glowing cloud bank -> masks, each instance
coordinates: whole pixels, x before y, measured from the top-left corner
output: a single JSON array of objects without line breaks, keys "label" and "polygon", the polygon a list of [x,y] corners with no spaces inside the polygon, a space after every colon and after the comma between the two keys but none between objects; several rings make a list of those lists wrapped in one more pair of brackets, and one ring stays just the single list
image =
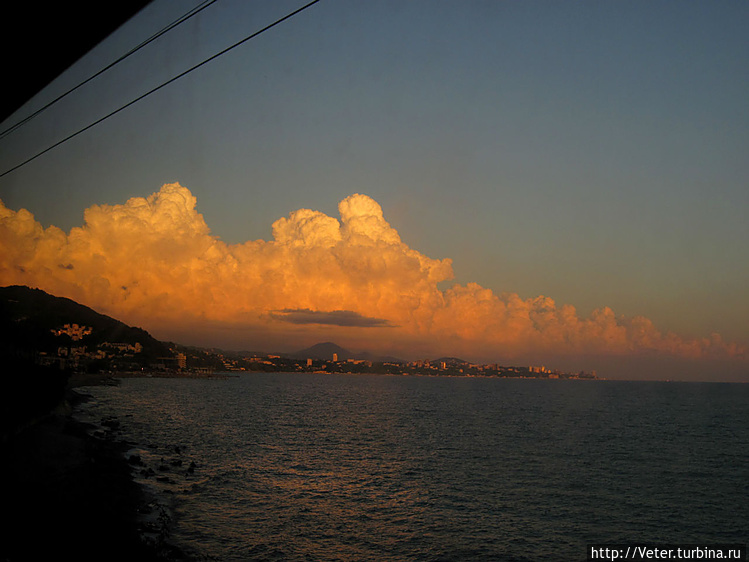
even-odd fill
[{"label": "glowing cloud bank", "polygon": [[[715,335],[704,339],[685,339],[671,333],[661,333],[647,317],[619,318],[608,307],[594,311],[589,318],[581,318],[572,305],[559,306],[547,296],[524,299],[513,293],[498,294],[473,282],[442,290],[437,285],[453,277],[451,260],[432,259],[407,246],[384,217],[380,205],[368,196],[355,193],[339,203],[340,219],[302,208],[272,223],[273,240],[227,244],[211,234],[188,188],[169,183],[147,198],[134,197],[122,205],[95,205],[85,211],[85,224],[66,233],[56,227],[43,228],[27,210],[12,211],[0,203],[0,284],[23,284],[75,300],[127,322],[152,330],[161,337],[187,329],[237,331],[247,334],[297,338],[290,346],[317,330],[339,335],[341,342],[391,350],[491,355],[501,359],[533,355],[615,355],[659,354],[692,358],[746,358],[746,350]],[[247,340],[245,348],[261,347]]]}]

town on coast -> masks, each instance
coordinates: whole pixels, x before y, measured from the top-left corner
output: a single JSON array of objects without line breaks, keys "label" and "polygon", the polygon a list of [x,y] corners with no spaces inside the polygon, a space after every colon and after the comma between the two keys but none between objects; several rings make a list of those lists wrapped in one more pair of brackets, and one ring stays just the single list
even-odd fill
[{"label": "town on coast", "polygon": [[[96,346],[76,345],[61,346],[40,356],[40,362],[70,368],[75,372],[108,372],[128,376],[142,374],[168,376],[209,376],[221,373],[248,372],[277,372],[375,374],[423,376],[450,376],[548,379],[598,379],[596,372],[569,372],[542,366],[504,366],[497,363],[487,364],[472,363],[455,357],[442,357],[437,359],[407,361],[394,358],[363,358],[343,348],[331,342],[323,343],[289,354],[227,351],[213,348],[209,349],[169,344],[169,354],[144,362],[140,356],[144,348],[139,343],[103,342]],[[91,328],[72,324],[57,330],[56,335],[68,335],[74,343],[91,333]]]},{"label": "town on coast", "polygon": [[37,365],[77,374],[145,374],[171,376],[201,376],[242,371],[369,374],[557,379],[598,379],[595,371],[566,372],[552,367],[527,365],[478,364],[454,357],[439,357],[434,359],[406,360],[390,356],[377,356],[367,351],[353,352],[329,341],[290,353],[255,351],[232,351],[183,345],[179,343],[160,341],[141,328],[132,327],[71,300],[50,295],[41,290],[20,286],[0,288],[3,339],[6,355],[21,356]]}]

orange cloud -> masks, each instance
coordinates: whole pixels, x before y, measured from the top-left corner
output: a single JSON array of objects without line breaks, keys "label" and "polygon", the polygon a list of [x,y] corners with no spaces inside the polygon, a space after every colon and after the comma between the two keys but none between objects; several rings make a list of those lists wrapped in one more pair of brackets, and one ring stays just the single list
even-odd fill
[{"label": "orange cloud", "polygon": [[746,357],[746,350],[717,336],[694,340],[659,331],[646,317],[620,318],[609,307],[597,310],[582,319],[571,305],[559,306],[547,296],[525,299],[513,293],[498,294],[473,282],[442,290],[437,285],[453,277],[450,259],[432,259],[407,246],[385,218],[379,204],[366,195],[354,194],[339,203],[340,219],[302,208],[272,223],[273,239],[227,244],[211,234],[189,190],[177,184],[168,184],[147,198],[134,197],[122,205],[95,205],[85,211],[84,225],[66,233],[54,226],[44,229],[27,210],[12,211],[0,203],[0,284],[25,284],[61,296],[69,297],[127,322],[166,335],[185,325],[197,330],[209,326],[271,334],[307,335],[312,330],[338,329],[347,341],[387,344],[390,349],[433,349],[448,353],[486,354],[506,358],[537,353],[564,355],[587,354],[627,355],[654,352],[683,357]]}]

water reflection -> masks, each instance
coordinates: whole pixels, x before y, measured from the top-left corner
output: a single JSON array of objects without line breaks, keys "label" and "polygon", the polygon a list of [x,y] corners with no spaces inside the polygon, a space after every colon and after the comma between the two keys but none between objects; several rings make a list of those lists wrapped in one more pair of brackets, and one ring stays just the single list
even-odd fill
[{"label": "water reflection", "polygon": [[568,381],[513,381],[477,379],[432,379],[371,376],[254,374],[224,381],[133,379],[116,388],[96,389],[102,403],[114,408],[145,455],[155,457],[176,442],[198,460],[198,472],[172,485],[179,518],[179,537],[183,544],[220,559],[407,560],[551,560],[584,558],[586,543],[640,540],[655,542],[746,542],[748,537],[740,522],[749,519],[744,463],[749,457],[749,438],[746,423],[749,388],[741,385],[708,386]]}]

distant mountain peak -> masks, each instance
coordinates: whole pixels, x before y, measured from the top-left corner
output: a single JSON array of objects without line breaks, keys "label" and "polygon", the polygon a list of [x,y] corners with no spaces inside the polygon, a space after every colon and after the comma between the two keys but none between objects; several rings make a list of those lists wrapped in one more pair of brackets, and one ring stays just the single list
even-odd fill
[{"label": "distant mountain peak", "polygon": [[469,362],[460,358],[454,357],[440,357],[432,362],[443,362],[449,365],[453,365],[460,366],[470,364]]},{"label": "distant mountain peak", "polygon": [[332,360],[335,353],[339,360],[344,360],[357,358],[352,352],[332,342],[323,342],[293,353],[292,356],[299,358],[309,358],[321,360]]}]

